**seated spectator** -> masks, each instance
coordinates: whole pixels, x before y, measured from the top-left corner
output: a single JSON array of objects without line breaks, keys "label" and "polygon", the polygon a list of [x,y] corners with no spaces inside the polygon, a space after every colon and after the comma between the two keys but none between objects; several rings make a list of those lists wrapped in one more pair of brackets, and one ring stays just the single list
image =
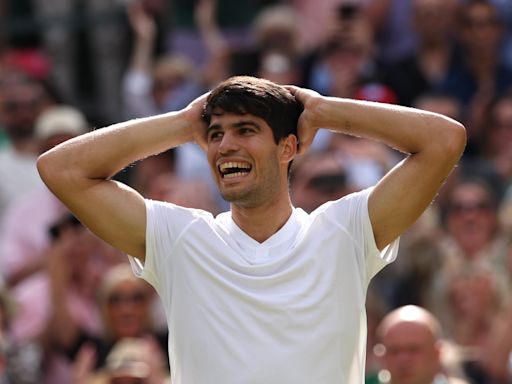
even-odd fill
[{"label": "seated spectator", "polygon": [[443,220],[446,230],[446,234],[440,243],[441,247],[443,264],[442,268],[452,265],[459,265],[476,263],[482,260],[486,260],[495,265],[497,270],[501,270],[507,243],[506,237],[499,225],[498,214],[499,201],[497,195],[486,181],[476,178],[462,178],[453,182],[447,195],[446,205],[442,208]]},{"label": "seated spectator", "polygon": [[509,360],[512,350],[512,320],[511,297],[508,291],[503,271],[497,271],[484,260],[471,264],[461,264],[439,274],[432,291],[431,307],[435,312],[443,325],[447,338],[453,342],[459,349],[464,360],[464,371],[472,383],[504,383],[510,381]]},{"label": "seated spectator", "polygon": [[67,328],[60,323],[60,318],[54,313],[69,312],[69,317],[64,322],[65,326],[70,322],[79,324],[80,328],[92,334],[98,334],[103,327],[95,298],[98,292],[98,284],[106,270],[122,260],[121,254],[95,236],[78,222],[74,217],[67,213],[48,229],[52,239],[49,246],[43,251],[42,256],[46,262],[44,268],[23,280],[12,289],[12,296],[17,308],[11,327],[11,334],[14,340],[19,343],[34,342],[40,343],[44,350],[44,373],[46,382],[67,382],[69,374],[69,366],[55,354],[51,344],[52,338],[48,328],[56,327],[63,338]]},{"label": "seated spectator", "polygon": [[383,370],[379,373],[377,382],[395,384],[433,384],[437,383],[458,384],[468,383],[465,379],[456,377],[457,371],[446,364],[445,355],[447,344],[442,341],[442,329],[437,319],[429,312],[421,307],[409,305],[398,308],[387,314],[379,325],[378,334],[381,344],[380,348]]},{"label": "seated spectator", "polygon": [[70,362],[75,361],[81,349],[92,345],[94,352],[94,371],[104,367],[107,362],[107,357],[117,341],[127,337],[148,339],[155,343],[167,360],[167,332],[159,329],[153,325],[156,320],[152,314],[157,307],[153,290],[146,282],[134,276],[128,264],[122,263],[107,271],[102,277],[99,289],[97,305],[101,311],[104,330],[100,333],[91,331],[84,327],[75,317],[70,307],[56,302],[52,320],[48,330],[50,339],[56,351],[66,355]]}]

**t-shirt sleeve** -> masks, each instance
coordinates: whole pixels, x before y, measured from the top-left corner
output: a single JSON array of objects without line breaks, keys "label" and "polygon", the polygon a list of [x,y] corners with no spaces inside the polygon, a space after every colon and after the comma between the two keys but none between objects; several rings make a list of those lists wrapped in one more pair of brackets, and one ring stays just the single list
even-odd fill
[{"label": "t-shirt sleeve", "polygon": [[378,272],[388,264],[395,260],[398,252],[399,244],[399,237],[381,251],[377,247],[368,209],[368,200],[373,187],[349,195],[335,202],[328,208],[329,214],[333,221],[341,222],[341,226],[349,232],[357,248],[357,255],[363,259],[365,279],[367,284]]},{"label": "t-shirt sleeve", "polygon": [[145,199],[146,211],[146,251],[144,264],[138,259],[128,256],[135,275],[142,278],[152,285],[161,296],[165,291],[164,282],[169,283],[171,278],[171,274],[173,251],[174,246],[181,233],[186,230],[187,226],[201,215],[203,211],[184,208],[171,203]]}]

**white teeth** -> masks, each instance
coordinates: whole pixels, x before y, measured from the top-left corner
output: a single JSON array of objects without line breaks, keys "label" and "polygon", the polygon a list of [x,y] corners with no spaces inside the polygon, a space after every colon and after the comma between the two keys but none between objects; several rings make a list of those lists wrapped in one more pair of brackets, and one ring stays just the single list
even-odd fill
[{"label": "white teeth", "polygon": [[223,179],[224,177],[225,179],[239,177],[247,175],[247,173],[245,172],[238,172],[234,173],[230,173],[223,175]]},{"label": "white teeth", "polygon": [[233,168],[246,169],[250,169],[250,165],[246,163],[238,162],[225,162],[227,163],[222,163],[219,167],[219,168],[223,173],[226,169]]}]

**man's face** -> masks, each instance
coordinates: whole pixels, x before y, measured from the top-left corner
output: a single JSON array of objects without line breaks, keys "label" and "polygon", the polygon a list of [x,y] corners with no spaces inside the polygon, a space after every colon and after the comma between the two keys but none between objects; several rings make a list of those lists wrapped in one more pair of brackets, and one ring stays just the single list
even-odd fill
[{"label": "man's face", "polygon": [[33,130],[35,121],[42,109],[45,95],[43,89],[40,85],[33,83],[18,83],[14,82],[5,86],[0,92],[0,121],[12,139],[31,137]]},{"label": "man's face", "polygon": [[235,204],[246,207],[253,207],[271,202],[277,197],[283,183],[287,183],[286,172],[287,164],[281,163],[279,155],[283,141],[279,144],[275,143],[271,127],[262,119],[249,114],[241,115],[226,113],[213,114],[207,132],[207,157],[215,180],[224,199]]},{"label": "man's face", "polygon": [[147,320],[147,315],[150,305],[150,300],[148,292],[137,282],[126,281],[119,284],[110,293],[107,299],[106,306],[106,312],[107,320],[113,334],[119,337],[134,337],[139,335],[145,328]]},{"label": "man's face", "polygon": [[447,227],[450,234],[466,252],[477,252],[490,242],[496,229],[496,211],[488,192],[480,185],[476,183],[465,183],[455,188],[452,194],[449,205],[447,216]]},{"label": "man's face", "polygon": [[500,24],[492,5],[486,4],[475,4],[468,6],[464,13],[464,24],[462,34],[466,47],[476,53],[494,52],[498,45],[501,37],[502,32]]},{"label": "man's face", "polygon": [[403,322],[395,325],[387,331],[383,338],[383,343],[386,349],[385,355],[383,356],[385,368],[390,372],[393,384],[430,384],[437,373],[439,368],[439,351],[432,333],[424,326],[413,322]]}]

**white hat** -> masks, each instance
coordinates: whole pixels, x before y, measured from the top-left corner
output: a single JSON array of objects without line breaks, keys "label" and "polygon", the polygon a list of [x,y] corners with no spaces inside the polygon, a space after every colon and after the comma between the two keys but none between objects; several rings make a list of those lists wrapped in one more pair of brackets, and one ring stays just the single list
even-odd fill
[{"label": "white hat", "polygon": [[46,139],[58,135],[69,135],[76,136],[84,133],[89,130],[89,126],[83,113],[74,107],[66,105],[51,106],[40,114],[35,124],[35,137],[38,139]]}]

